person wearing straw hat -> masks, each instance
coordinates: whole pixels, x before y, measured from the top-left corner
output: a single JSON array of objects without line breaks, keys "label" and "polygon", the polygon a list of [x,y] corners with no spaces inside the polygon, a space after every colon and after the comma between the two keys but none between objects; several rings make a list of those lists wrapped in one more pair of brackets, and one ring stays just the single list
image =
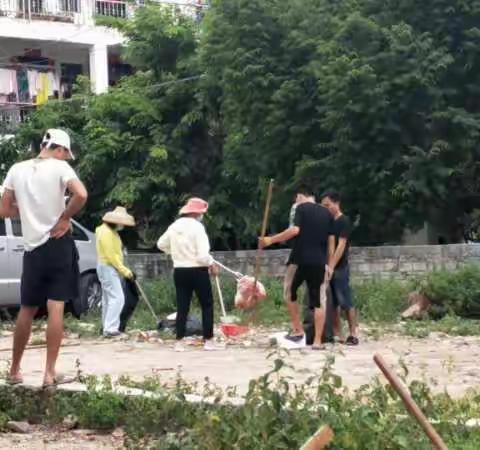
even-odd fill
[{"label": "person wearing straw hat", "polygon": [[[63,129],[48,129],[43,138],[39,155],[35,158],[14,164],[9,171],[4,182],[0,217],[20,217],[23,232],[24,248],[21,284],[21,305],[14,332],[12,361],[7,379],[8,384],[21,384],[23,380],[20,370],[20,364],[31,333],[32,322],[39,308],[48,307],[48,321],[46,334],[47,352],[43,386],[48,387],[74,380],[63,377],[56,372],[56,364],[63,335],[63,325],[64,305],[66,301],[72,301],[78,296],[78,253],[71,232],[71,220],[85,205],[88,195],[87,190],[67,161],[74,158],[71,149],[70,136]],[[65,199],[66,190],[72,195],[67,205]]]},{"label": "person wearing straw hat", "polygon": [[125,301],[125,297],[122,284],[122,277],[128,279],[135,279],[134,274],[124,263],[122,242],[119,233],[125,226],[131,227],[135,227],[135,221],[133,217],[129,215],[124,207],[118,207],[113,211],[107,212],[103,217],[103,224],[96,229],[96,242],[98,262],[97,268],[97,272],[102,288],[102,315],[103,337],[114,337],[122,335],[119,330],[120,324],[120,317]]},{"label": "person wearing straw hat", "polygon": [[217,274],[218,270],[210,253],[210,244],[205,228],[201,221],[208,208],[208,203],[200,198],[191,198],[180,210],[178,218],[159,239],[157,245],[160,250],[171,255],[174,267],[174,280],[176,291],[177,312],[176,321],[176,336],[177,342],[175,346],[175,351],[184,351],[183,340],[186,334],[186,326],[193,293],[198,297],[202,312],[202,322],[204,345],[204,350],[216,350],[221,348],[213,342],[214,311],[213,306],[213,296],[209,273]]}]

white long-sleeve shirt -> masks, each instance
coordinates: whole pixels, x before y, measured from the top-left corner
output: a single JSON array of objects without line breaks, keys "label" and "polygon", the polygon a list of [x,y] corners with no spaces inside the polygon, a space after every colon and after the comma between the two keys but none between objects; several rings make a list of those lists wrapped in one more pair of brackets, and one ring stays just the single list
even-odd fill
[{"label": "white long-sleeve shirt", "polygon": [[175,221],[159,239],[157,245],[160,250],[171,255],[173,262],[174,268],[208,267],[213,264],[213,258],[210,254],[210,243],[203,224],[199,221],[193,218],[187,217],[182,217]]}]

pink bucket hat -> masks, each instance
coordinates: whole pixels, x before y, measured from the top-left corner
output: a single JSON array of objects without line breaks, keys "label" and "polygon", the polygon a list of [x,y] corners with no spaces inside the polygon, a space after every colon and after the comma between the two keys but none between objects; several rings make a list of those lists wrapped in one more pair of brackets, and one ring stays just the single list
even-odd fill
[{"label": "pink bucket hat", "polygon": [[187,202],[180,210],[180,215],[187,214],[203,214],[207,212],[208,208],[208,202],[200,198],[192,198],[187,201]]}]

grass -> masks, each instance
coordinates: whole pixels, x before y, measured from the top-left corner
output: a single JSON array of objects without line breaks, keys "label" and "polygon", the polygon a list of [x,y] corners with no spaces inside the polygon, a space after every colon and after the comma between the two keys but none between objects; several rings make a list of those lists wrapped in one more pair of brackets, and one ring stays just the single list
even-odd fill
[{"label": "grass", "polygon": [[[370,336],[377,337],[389,332],[399,332],[410,336],[425,337],[431,332],[440,332],[460,336],[480,334],[480,321],[458,315],[463,311],[467,313],[477,310],[476,304],[480,302],[480,267],[470,266],[455,272],[436,272],[421,280],[407,281],[376,279],[353,283],[352,290],[361,323],[367,325]],[[232,277],[221,277],[221,284],[227,313],[238,316],[242,322],[267,327],[288,327],[288,315],[283,298],[283,289],[281,280],[270,278],[262,279],[268,294],[267,300],[260,303],[253,313],[245,313],[234,308],[234,300],[236,285]],[[449,313],[439,320],[412,321],[399,323],[400,313],[408,307],[407,295],[417,288],[432,296],[436,306],[444,304],[442,309]],[[173,282],[170,278],[162,278],[152,281],[143,282],[143,287],[158,317],[162,319],[175,310],[175,292]],[[81,321],[68,316],[65,322],[66,330],[82,337],[98,337],[101,329],[100,311],[95,311],[83,317]],[[153,330],[157,328],[157,321],[140,298],[138,306],[128,325],[128,330]],[[215,285],[213,284],[216,322],[220,321],[221,311]],[[201,317],[201,312],[197,299],[192,302],[191,314]],[[12,323],[3,320],[0,324],[0,330],[10,330]],[[299,299],[304,297],[300,292]],[[462,311],[462,304],[466,309]]]},{"label": "grass", "polygon": [[[355,304],[358,310],[361,323],[368,326],[370,336],[377,337],[389,332],[395,332],[417,337],[426,337],[431,332],[441,332],[451,335],[463,336],[480,334],[480,321],[458,317],[452,313],[439,320],[412,321],[399,323],[400,314],[408,305],[408,294],[419,286],[419,282],[415,281],[408,282],[391,279],[386,280],[375,279],[353,284],[352,289]],[[256,325],[268,327],[288,327],[288,315],[283,298],[283,289],[281,280],[271,278],[263,279],[268,295],[267,300],[260,303],[253,314],[235,310],[234,306],[235,282],[229,277],[221,277],[221,285],[227,313],[238,316],[242,322],[252,322]],[[175,293],[172,280],[167,278],[144,282],[144,289],[156,313],[161,319],[175,311]],[[84,337],[98,336],[101,328],[99,311],[85,316],[81,322],[69,317],[66,321],[66,328],[69,332],[76,333]],[[138,306],[128,325],[128,329],[152,330],[157,328],[157,322],[141,299]],[[215,318],[218,323],[221,313],[217,292],[214,285]],[[201,318],[201,312],[197,299],[192,302],[191,313]],[[439,274],[434,274],[434,281],[437,286]],[[83,322],[90,324],[87,329]],[[301,293],[298,298],[304,298]]]},{"label": "grass", "polygon": [[412,284],[393,279],[383,280],[376,280],[374,279],[354,284],[352,288],[355,305],[359,312],[362,321],[384,323],[393,323],[398,321],[400,313],[408,307],[407,298],[412,289]]},{"label": "grass", "polygon": [[402,327],[405,334],[409,336],[420,338],[428,337],[432,332],[447,334],[451,336],[472,336],[480,334],[480,320],[468,319],[452,315],[448,315],[438,320],[432,320],[430,319],[418,321],[409,321],[404,323]]}]

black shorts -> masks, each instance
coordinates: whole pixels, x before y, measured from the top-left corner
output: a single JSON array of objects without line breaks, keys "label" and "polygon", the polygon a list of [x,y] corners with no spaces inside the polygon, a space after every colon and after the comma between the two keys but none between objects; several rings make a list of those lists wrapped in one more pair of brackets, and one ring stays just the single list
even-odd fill
[{"label": "black shorts", "polygon": [[310,308],[320,308],[321,304],[320,297],[320,288],[324,280],[325,274],[325,264],[319,265],[298,265],[296,268],[291,285],[291,301],[294,302],[297,300],[297,292],[302,283],[306,282]]},{"label": "black shorts", "polygon": [[21,282],[21,305],[29,307],[44,307],[47,300],[64,301],[72,301],[78,296],[79,280],[78,252],[74,241],[70,234],[58,239],[49,239],[46,243],[30,252],[25,252],[23,259],[23,270]]}]

